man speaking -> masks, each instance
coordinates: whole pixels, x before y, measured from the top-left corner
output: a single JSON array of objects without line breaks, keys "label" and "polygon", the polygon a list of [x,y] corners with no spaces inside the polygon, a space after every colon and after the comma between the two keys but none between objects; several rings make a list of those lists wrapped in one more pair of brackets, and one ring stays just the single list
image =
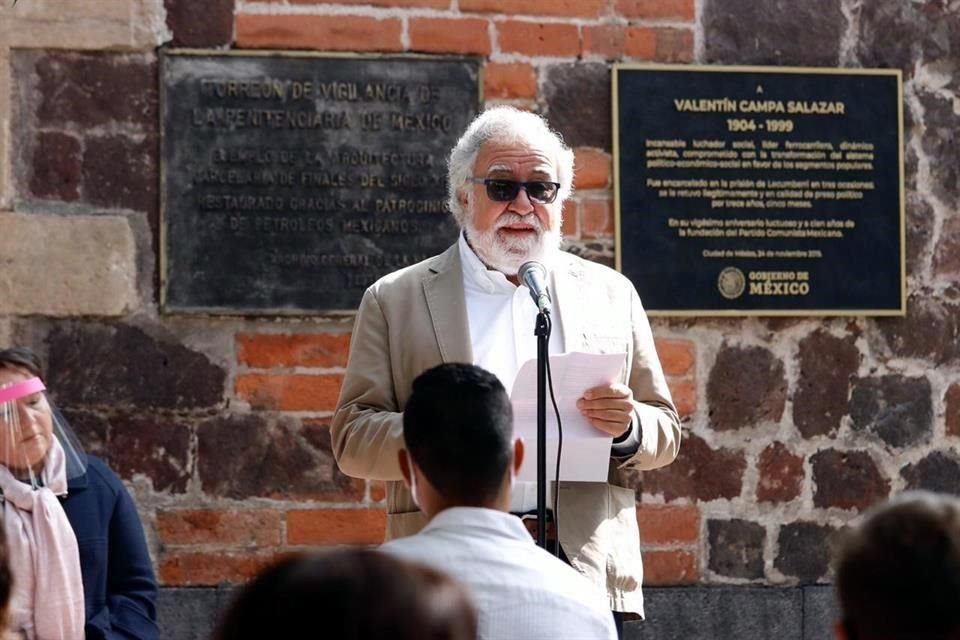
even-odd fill
[{"label": "man speaking", "polygon": [[[357,477],[387,481],[387,539],[416,533],[426,522],[402,484],[397,452],[403,447],[402,414],[417,375],[439,364],[453,362],[474,363],[494,373],[509,390],[521,365],[537,355],[533,330],[538,307],[518,278],[519,267],[532,259],[546,266],[545,282],[553,308],[549,353],[571,352],[626,353],[621,380],[586,390],[576,404],[594,427],[613,437],[608,483],[560,482],[557,536],[565,559],[608,595],[612,611],[643,614],[642,573],[634,489],[624,487],[623,469],[654,469],[675,459],[681,440],[679,419],[665,381],[646,316],[632,283],[613,270],[560,251],[563,202],[573,189],[573,153],[540,116],[508,107],[494,107],[476,117],[450,153],[448,171],[449,205],[462,230],[458,241],[444,253],[381,278],[365,292],[356,319],[347,368],[331,430],[334,453],[342,472]],[[536,512],[536,486],[518,482],[510,509],[517,513]]]}]

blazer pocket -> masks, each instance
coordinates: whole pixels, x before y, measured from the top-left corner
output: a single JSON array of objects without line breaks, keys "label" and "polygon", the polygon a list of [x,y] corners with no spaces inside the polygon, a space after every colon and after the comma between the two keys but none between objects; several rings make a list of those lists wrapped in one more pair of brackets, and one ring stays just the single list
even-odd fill
[{"label": "blazer pocket", "polygon": [[595,334],[587,333],[584,337],[584,342],[585,350],[592,353],[627,353],[629,349],[629,339],[623,335],[605,334]]}]

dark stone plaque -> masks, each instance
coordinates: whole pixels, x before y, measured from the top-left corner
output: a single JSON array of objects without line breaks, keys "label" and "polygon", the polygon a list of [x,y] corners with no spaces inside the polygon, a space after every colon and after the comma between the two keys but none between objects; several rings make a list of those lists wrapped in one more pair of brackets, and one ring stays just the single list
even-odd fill
[{"label": "dark stone plaque", "polygon": [[458,231],[446,204],[446,155],[479,107],[479,64],[476,60],[415,57],[327,57],[280,52],[270,55],[209,52],[171,52],[162,57],[162,304],[166,311],[236,314],[300,314],[355,310],[366,287],[382,275],[440,252],[455,240]]},{"label": "dark stone plaque", "polygon": [[901,82],[900,71],[737,67],[632,67],[626,64],[613,69],[618,268],[634,282],[648,310],[658,315],[902,315],[905,310],[905,286]]}]

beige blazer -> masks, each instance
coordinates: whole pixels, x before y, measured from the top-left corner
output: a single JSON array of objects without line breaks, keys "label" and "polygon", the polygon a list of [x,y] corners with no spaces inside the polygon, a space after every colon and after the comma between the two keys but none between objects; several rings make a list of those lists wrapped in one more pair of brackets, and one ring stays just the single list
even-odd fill
[{"label": "beige blazer", "polygon": [[[642,573],[634,490],[626,487],[625,469],[654,469],[675,460],[681,440],[680,423],[656,353],[650,327],[634,287],[626,278],[607,267],[564,253],[553,273],[555,303],[560,312],[566,351],[627,352],[623,379],[633,390],[642,445],[630,459],[611,461],[608,483],[562,482],[559,488],[559,540],[572,565],[608,592],[612,610],[643,613],[641,589]],[[350,476],[387,481],[387,539],[414,534],[426,523],[402,483],[397,454],[402,445],[402,411],[410,395],[414,378],[429,368],[445,362],[473,362],[458,245],[454,245],[442,254],[381,278],[364,293],[352,336],[349,360],[331,430],[334,454],[342,471]]]}]

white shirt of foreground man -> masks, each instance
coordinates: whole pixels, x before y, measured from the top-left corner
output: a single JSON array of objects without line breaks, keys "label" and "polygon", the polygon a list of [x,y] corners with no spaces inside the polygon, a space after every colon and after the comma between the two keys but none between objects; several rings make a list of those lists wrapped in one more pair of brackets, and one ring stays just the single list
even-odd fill
[{"label": "white shirt of foreground man", "polygon": [[435,515],[419,534],[385,543],[380,549],[394,555],[441,569],[468,587],[479,615],[478,636],[481,640],[551,640],[555,638],[595,640],[612,640],[616,635],[607,603],[592,585],[546,551],[536,546],[528,531],[514,515],[490,509],[460,507],[446,509]]},{"label": "white shirt of foreground man", "polygon": [[[572,153],[538,116],[500,106],[478,116],[451,154],[449,177],[451,192],[450,205],[476,258],[514,284],[520,264],[534,258],[549,264],[565,351],[627,353],[622,381],[584,393],[581,409],[594,425],[615,437],[634,439],[629,452],[612,457],[608,484],[560,482],[559,541],[574,567],[607,593],[612,610],[642,613],[642,568],[633,489],[627,487],[624,469],[654,469],[675,459],[680,443],[680,423],[657,357],[649,325],[632,283],[613,270],[559,251],[562,203],[572,188]],[[456,243],[445,253],[382,278],[365,292],[354,329],[350,357],[331,431],[334,453],[342,470],[351,476],[387,480],[388,538],[413,534],[426,523],[400,481],[397,453],[402,446],[402,412],[418,374],[442,362],[479,362],[470,339],[475,330],[464,289],[465,257]]]}]

